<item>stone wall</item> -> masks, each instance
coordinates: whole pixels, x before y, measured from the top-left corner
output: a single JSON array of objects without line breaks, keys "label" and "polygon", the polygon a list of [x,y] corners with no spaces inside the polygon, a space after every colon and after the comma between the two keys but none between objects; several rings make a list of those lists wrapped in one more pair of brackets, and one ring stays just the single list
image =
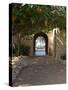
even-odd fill
[{"label": "stone wall", "polygon": [[57,61],[59,59],[61,59],[61,54],[62,56],[65,52],[66,46],[66,42],[65,35],[61,30],[61,33],[60,34],[56,36],[56,57]]},{"label": "stone wall", "polygon": [[47,34],[48,36],[48,52],[49,56],[53,56],[53,32],[52,31]]},{"label": "stone wall", "polygon": [[[58,34],[57,33],[56,40],[55,39],[54,41],[54,36],[53,31],[49,31],[51,32],[46,33],[48,37],[48,55],[50,56],[54,56],[55,52],[56,53],[56,57],[54,58],[59,59],[64,52],[66,43],[65,36],[63,32],[62,32]],[[29,37],[25,36],[24,38],[21,38],[21,44],[23,44],[27,46],[30,46],[30,54],[28,55],[33,56],[33,48],[34,42],[33,44],[34,37],[33,39],[34,35],[31,36],[27,36]],[[13,41],[15,44],[17,41],[17,37],[15,40],[15,35]],[[54,50],[55,48],[54,49],[55,44],[55,40],[56,42],[56,50]]]},{"label": "stone wall", "polygon": [[[48,53],[51,57],[53,54],[53,33],[51,32],[47,33],[46,33],[48,37]],[[31,38],[26,38],[21,40],[21,43],[27,46],[27,45],[30,46],[30,56],[33,56],[33,47],[34,43],[33,42],[34,38],[33,37]]]}]

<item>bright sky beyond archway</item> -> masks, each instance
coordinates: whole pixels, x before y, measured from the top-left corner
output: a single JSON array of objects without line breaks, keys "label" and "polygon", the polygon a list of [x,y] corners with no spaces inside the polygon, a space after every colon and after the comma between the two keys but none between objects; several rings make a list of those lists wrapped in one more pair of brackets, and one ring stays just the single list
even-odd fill
[{"label": "bright sky beyond archway", "polygon": [[45,49],[45,45],[46,45],[44,37],[40,36],[36,39],[35,44],[35,55],[38,56],[42,56],[46,55]]}]

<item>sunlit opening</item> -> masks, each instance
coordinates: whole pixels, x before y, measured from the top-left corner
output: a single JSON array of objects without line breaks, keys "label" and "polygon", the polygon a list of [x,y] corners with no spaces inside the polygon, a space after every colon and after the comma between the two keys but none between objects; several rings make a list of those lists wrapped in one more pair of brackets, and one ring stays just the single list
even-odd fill
[{"label": "sunlit opening", "polygon": [[45,56],[46,54],[45,45],[46,45],[44,37],[40,36],[35,40],[35,55],[38,56]]}]

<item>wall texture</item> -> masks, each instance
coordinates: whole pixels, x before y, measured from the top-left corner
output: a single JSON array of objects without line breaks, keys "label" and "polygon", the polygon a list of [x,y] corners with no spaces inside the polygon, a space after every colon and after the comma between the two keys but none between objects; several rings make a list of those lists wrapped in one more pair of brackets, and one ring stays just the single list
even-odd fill
[{"label": "wall texture", "polygon": [[[51,31],[47,33],[44,34],[47,34],[48,38],[48,55],[50,56],[54,56],[58,61],[63,53],[64,55],[64,53],[66,46],[66,42],[65,35],[62,31],[60,32],[56,32],[56,33],[55,37],[53,31]],[[33,48],[34,42],[33,44],[34,36],[35,35],[29,35],[31,36],[26,36],[21,38],[21,44],[23,44],[27,46],[30,46],[30,54],[28,55],[33,56]],[[11,38],[14,40],[12,40],[14,44],[17,44],[18,43],[17,38],[18,37],[14,36]]]}]

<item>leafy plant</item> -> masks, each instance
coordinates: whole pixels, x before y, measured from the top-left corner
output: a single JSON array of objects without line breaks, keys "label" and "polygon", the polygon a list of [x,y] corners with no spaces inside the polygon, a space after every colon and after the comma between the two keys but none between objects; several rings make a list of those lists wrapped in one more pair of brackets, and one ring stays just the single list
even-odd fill
[{"label": "leafy plant", "polygon": [[27,55],[28,56],[30,52],[30,47],[29,46],[21,45],[20,48],[20,55]]}]

